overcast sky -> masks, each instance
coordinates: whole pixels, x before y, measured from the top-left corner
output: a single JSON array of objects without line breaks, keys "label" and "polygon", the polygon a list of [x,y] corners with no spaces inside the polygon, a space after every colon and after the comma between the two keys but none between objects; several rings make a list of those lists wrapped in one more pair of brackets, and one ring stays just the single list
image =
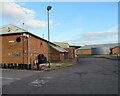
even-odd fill
[{"label": "overcast sky", "polygon": [[[52,5],[52,9],[50,11],[50,40],[53,42],[67,42],[73,45],[81,45],[96,44],[113,43],[117,43],[118,41],[118,3],[116,2],[53,2],[55,3],[49,2],[17,2],[14,0],[11,2],[0,3],[2,8],[1,12],[0,26],[11,24],[24,28],[37,35],[46,39],[47,39],[47,11],[46,9],[48,5]],[[24,26],[21,24],[24,23]]]}]

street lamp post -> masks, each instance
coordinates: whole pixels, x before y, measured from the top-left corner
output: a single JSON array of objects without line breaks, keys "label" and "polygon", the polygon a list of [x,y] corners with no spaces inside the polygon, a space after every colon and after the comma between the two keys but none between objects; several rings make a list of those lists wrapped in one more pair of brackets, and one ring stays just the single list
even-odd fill
[{"label": "street lamp post", "polygon": [[52,6],[47,6],[47,10],[48,22],[48,57],[49,69],[50,67],[50,44],[49,46],[50,38],[49,25],[49,10],[51,10]]}]

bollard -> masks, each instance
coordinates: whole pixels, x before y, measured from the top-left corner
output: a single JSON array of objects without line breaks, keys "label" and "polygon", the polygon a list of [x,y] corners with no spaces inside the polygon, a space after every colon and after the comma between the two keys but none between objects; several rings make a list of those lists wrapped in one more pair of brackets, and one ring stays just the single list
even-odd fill
[{"label": "bollard", "polygon": [[8,64],[8,68],[10,68],[10,64]]},{"label": "bollard", "polygon": [[14,68],[17,68],[17,64],[15,62],[14,64]]},{"label": "bollard", "polygon": [[6,68],[6,64],[5,63],[3,67]]},{"label": "bollard", "polygon": [[28,67],[29,70],[31,70],[31,64],[29,64]]}]

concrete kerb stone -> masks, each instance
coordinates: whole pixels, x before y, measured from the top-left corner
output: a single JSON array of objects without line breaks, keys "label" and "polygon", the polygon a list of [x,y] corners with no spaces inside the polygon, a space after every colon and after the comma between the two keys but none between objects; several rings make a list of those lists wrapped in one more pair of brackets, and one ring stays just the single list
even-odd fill
[{"label": "concrete kerb stone", "polygon": [[[37,66],[36,65],[32,65],[31,68],[32,69],[26,69],[29,70],[44,71],[49,71],[58,69],[71,66],[75,64],[76,63],[76,59],[70,59],[72,60],[68,60],[60,62],[51,62],[50,65],[51,67],[49,69],[49,64],[48,63],[40,64],[40,67],[39,68],[41,69],[37,70]],[[16,69],[16,70],[20,68],[15,68],[14,67],[14,71]]]}]

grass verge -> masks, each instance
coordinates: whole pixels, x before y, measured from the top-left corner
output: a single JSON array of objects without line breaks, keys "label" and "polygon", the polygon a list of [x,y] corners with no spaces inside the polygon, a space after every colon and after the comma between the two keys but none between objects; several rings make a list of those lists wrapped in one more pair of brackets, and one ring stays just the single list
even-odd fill
[{"label": "grass verge", "polygon": [[66,67],[72,66],[76,64],[76,58],[73,59],[65,60],[61,62],[50,63],[50,68],[48,68],[49,64],[44,64],[44,67],[42,64],[41,69],[47,71],[54,70]]},{"label": "grass verge", "polygon": [[114,60],[120,60],[120,56],[107,55],[97,55],[94,57],[103,58]]}]

